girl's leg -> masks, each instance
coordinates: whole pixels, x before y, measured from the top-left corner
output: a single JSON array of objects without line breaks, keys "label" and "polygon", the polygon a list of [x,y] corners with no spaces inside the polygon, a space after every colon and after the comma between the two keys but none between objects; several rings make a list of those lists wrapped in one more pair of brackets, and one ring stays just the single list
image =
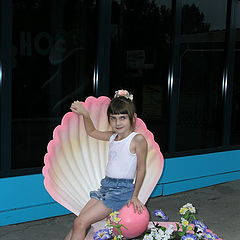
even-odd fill
[{"label": "girl's leg", "polygon": [[[81,211],[80,214],[82,214],[88,210],[88,208],[92,208],[90,207],[92,206],[99,200],[92,198],[86,203],[86,204]],[[69,233],[67,235],[64,240],[70,240],[72,235],[72,228]]]},{"label": "girl's leg", "polygon": [[64,239],[65,240],[70,240],[72,235],[72,228],[70,231]]},{"label": "girl's leg", "polygon": [[82,209],[80,213],[81,214],[82,214],[94,205],[99,201],[99,200],[92,198],[91,198]]},{"label": "girl's leg", "polygon": [[103,219],[109,215],[112,211],[112,210],[108,208],[104,205],[102,201],[98,200],[96,200],[97,202],[90,207],[85,210],[87,211],[81,212],[81,213],[74,221],[74,223],[70,240],[82,240],[84,239],[86,235],[86,231],[89,226],[94,223]]}]

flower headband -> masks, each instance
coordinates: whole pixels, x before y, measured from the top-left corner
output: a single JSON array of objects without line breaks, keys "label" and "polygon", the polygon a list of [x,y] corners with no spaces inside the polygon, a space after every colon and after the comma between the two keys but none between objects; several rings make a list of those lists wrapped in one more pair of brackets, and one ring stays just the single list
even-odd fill
[{"label": "flower headband", "polygon": [[115,91],[115,93],[114,98],[121,97],[121,96],[131,100],[132,102],[133,98],[133,94],[131,94],[126,90],[119,90]]}]

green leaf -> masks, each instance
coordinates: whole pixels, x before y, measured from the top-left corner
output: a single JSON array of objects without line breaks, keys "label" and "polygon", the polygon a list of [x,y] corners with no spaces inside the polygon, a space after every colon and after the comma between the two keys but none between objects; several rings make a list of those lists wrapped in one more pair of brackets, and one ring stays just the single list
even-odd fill
[{"label": "green leaf", "polygon": [[187,227],[183,226],[182,225],[182,229],[183,235],[185,235],[187,231]]},{"label": "green leaf", "polygon": [[166,227],[162,226],[158,227],[163,231],[166,231]]},{"label": "green leaf", "polygon": [[128,229],[128,228],[121,224],[120,227],[122,227],[126,229]]},{"label": "green leaf", "polygon": [[177,230],[177,232],[180,228],[180,225],[177,223],[176,222]]},{"label": "green leaf", "polygon": [[178,232],[178,234],[181,238],[184,234],[183,232]]},{"label": "green leaf", "polygon": [[111,224],[106,226],[110,227],[114,227],[115,229],[116,225],[113,225]]}]

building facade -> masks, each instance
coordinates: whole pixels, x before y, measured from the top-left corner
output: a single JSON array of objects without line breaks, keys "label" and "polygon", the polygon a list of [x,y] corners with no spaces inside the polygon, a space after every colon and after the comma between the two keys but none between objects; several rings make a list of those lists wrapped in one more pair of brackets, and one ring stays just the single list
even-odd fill
[{"label": "building facade", "polygon": [[41,171],[44,164],[43,160],[48,142],[52,139],[53,129],[61,123],[62,116],[68,111],[72,101],[78,99],[83,101],[88,96],[113,96],[115,90],[124,88],[134,93],[138,116],[142,118],[154,135],[165,157],[165,166],[163,174],[152,195],[157,196],[166,195],[198,188],[233,180],[240,179],[240,0],[234,0],[76,0],[60,1],[48,0],[0,0],[0,117],[0,187],[1,191],[0,210],[0,225],[4,225],[49,217],[69,213],[65,209],[56,203],[44,189]]}]

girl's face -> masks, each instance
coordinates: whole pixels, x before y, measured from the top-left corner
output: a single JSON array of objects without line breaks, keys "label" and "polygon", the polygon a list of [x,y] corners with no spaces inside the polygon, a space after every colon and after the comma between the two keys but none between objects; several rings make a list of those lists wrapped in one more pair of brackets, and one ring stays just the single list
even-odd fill
[{"label": "girl's face", "polygon": [[110,124],[113,129],[113,131],[117,133],[118,134],[125,135],[129,134],[132,130],[132,128],[130,120],[128,114],[110,114],[109,119]]}]

